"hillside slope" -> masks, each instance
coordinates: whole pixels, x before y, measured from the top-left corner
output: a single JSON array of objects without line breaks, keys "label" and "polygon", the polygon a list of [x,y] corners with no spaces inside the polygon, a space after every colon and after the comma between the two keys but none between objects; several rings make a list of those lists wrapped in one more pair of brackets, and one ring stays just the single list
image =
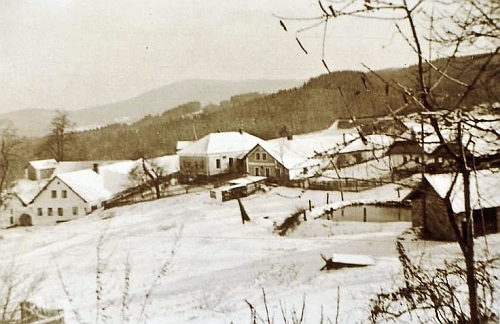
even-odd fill
[{"label": "hillside slope", "polygon": [[[69,111],[69,115],[78,128],[93,128],[115,123],[132,123],[147,115],[156,115],[182,104],[192,101],[200,101],[202,105],[215,104],[232,96],[249,92],[268,93],[273,93],[282,89],[287,89],[301,85],[304,81],[298,80],[263,80],[224,81],[220,80],[188,80],[177,82],[155,89],[132,98],[100,106]],[[21,135],[39,137],[47,134],[51,118],[56,114],[52,109],[24,109],[26,110],[13,111],[0,115],[0,123],[4,120],[10,119],[18,129]]]}]

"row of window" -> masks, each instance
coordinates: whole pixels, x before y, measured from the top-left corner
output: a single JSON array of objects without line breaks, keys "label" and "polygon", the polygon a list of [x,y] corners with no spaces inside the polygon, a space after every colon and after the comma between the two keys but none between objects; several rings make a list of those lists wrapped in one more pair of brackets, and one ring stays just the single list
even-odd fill
[{"label": "row of window", "polygon": [[[58,194],[57,196],[57,192],[56,190],[52,190],[51,193],[51,198],[57,198]],[[62,190],[61,193],[61,198],[67,198],[67,190]]]},{"label": "row of window", "polygon": [[256,152],[255,154],[255,158],[256,160],[260,160],[262,159],[264,161],[268,160],[267,159],[267,155],[266,153],[262,153]]},{"label": "row of window", "polygon": [[[46,215],[49,216],[54,216],[54,211],[57,210],[57,216],[64,216],[64,208],[57,208],[57,209],[49,207],[48,209],[47,207]],[[78,214],[78,207],[72,207],[72,214],[73,216],[77,216]],[[40,216],[44,216],[44,212],[43,208],[38,208],[37,211],[37,215]]]},{"label": "row of window", "polygon": [[[263,175],[267,176],[265,177],[269,177],[271,176],[271,172],[270,168],[265,167],[267,168],[264,169],[264,174],[262,174]],[[261,170],[260,169],[259,167],[255,167],[254,171],[254,175],[257,176],[261,176]],[[277,168],[275,170],[275,176],[278,178],[282,177],[281,176],[281,169]]]}]

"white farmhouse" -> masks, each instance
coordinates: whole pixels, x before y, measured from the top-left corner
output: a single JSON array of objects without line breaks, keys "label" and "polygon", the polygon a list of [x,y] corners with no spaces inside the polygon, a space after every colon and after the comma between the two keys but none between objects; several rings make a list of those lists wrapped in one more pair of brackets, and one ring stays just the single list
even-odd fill
[{"label": "white farmhouse", "polygon": [[12,206],[19,218],[14,217],[13,222],[18,225],[50,225],[75,219],[88,214],[94,210],[101,207],[104,201],[129,188],[133,185],[129,178],[129,172],[140,162],[136,161],[124,161],[99,167],[96,163],[93,168],[57,174],[52,177],[29,201],[23,202],[25,207],[17,206]]},{"label": "white farmhouse", "polygon": [[179,156],[181,173],[190,176],[212,176],[227,173],[243,171],[243,156],[258,144],[264,142],[259,138],[241,131],[239,132],[230,132],[212,133],[189,145],[177,153]]}]

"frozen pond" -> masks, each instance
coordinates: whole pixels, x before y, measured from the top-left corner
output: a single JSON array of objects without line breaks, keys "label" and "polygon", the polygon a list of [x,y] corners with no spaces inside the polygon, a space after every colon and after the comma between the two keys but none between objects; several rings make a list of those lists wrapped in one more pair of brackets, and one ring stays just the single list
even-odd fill
[{"label": "frozen pond", "polygon": [[354,206],[348,206],[333,211],[333,214],[325,214],[320,218],[336,221],[381,222],[396,222],[398,221],[411,222],[411,208],[404,206],[388,206],[366,205],[356,205]]}]

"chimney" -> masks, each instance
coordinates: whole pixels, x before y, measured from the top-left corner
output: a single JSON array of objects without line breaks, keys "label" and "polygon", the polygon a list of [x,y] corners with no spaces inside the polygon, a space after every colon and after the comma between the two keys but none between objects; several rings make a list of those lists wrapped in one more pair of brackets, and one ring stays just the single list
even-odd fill
[{"label": "chimney", "polygon": [[94,172],[99,173],[99,164],[97,163],[93,163],[93,164],[92,168]]}]

